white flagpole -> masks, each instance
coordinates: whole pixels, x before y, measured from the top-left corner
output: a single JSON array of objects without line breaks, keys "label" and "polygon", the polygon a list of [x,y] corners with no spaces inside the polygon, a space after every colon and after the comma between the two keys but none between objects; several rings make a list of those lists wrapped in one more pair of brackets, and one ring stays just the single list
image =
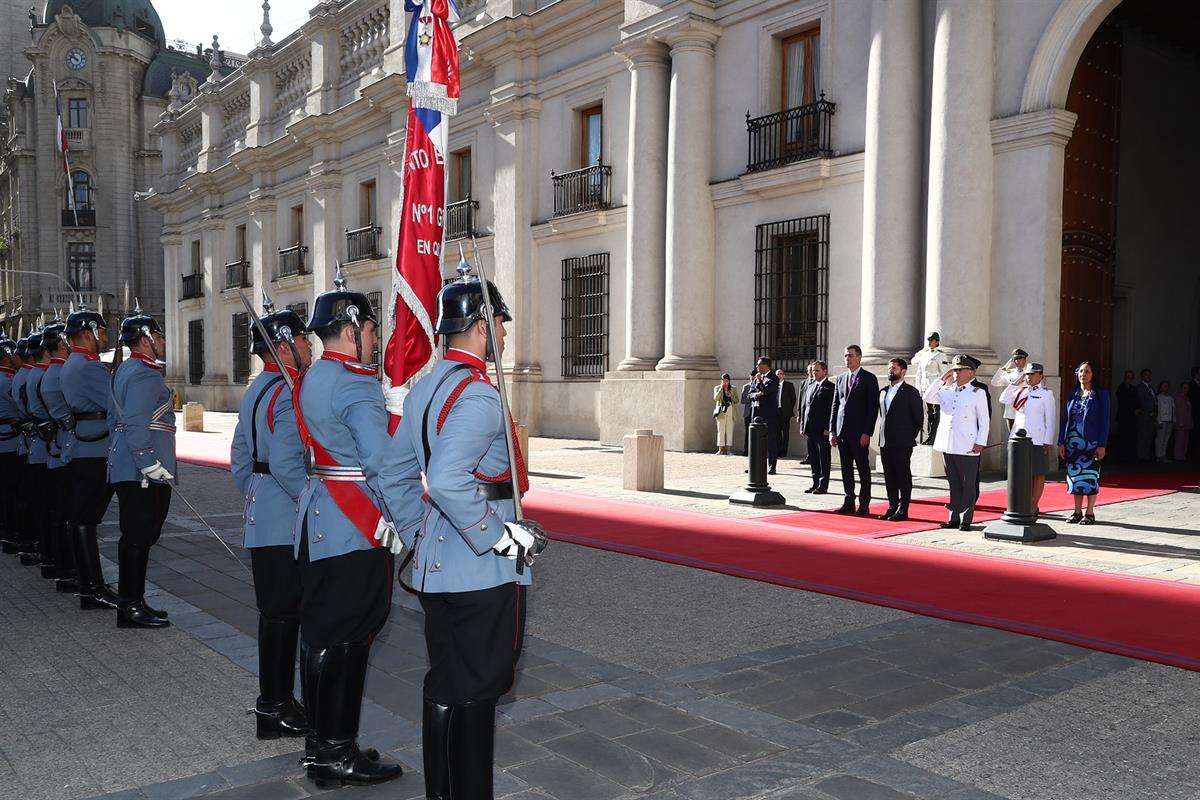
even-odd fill
[{"label": "white flagpole", "polygon": [[65,128],[62,121],[61,112],[61,104],[56,80],[53,82],[56,102],[57,132],[59,137],[58,146],[62,154],[68,185],[68,199],[69,207],[73,214],[75,226],[79,226],[78,218],[73,189],[73,177],[70,170],[67,146],[62,142],[65,135]]}]

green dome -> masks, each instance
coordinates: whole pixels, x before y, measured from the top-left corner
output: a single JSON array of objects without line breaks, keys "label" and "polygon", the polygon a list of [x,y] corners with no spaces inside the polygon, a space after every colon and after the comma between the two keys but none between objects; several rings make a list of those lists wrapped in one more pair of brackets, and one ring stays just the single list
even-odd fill
[{"label": "green dome", "polygon": [[50,24],[64,6],[70,6],[84,24],[92,28],[113,27],[131,31],[157,44],[160,48],[165,47],[165,33],[158,14],[150,0],[47,0],[42,17],[44,24]]}]

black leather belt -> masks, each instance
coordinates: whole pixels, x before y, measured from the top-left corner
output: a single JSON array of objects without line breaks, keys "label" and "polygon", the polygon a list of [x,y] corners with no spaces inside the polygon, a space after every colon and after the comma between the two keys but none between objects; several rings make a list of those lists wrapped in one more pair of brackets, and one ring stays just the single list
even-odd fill
[{"label": "black leather belt", "polygon": [[271,474],[270,466],[268,462],[254,461],[252,464],[252,472],[255,474],[267,475]]},{"label": "black leather belt", "polygon": [[76,421],[90,421],[107,420],[107,412],[102,410],[100,411],[78,412],[73,414]]},{"label": "black leather belt", "polygon": [[485,499],[494,501],[499,500],[510,500],[514,498],[512,485],[510,481],[493,483],[489,482],[480,482],[477,484],[480,492]]}]

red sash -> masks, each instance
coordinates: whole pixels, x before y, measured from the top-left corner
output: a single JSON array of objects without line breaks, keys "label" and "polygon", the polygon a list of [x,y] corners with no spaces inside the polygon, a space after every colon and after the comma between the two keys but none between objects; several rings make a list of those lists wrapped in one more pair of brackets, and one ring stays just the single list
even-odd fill
[{"label": "red sash", "polygon": [[[494,387],[485,373],[472,365],[471,375],[463,379],[448,396],[438,416],[436,429],[439,434],[455,403],[471,382],[482,382]],[[510,414],[509,421],[517,466],[519,488],[522,494],[527,493],[529,488],[528,471],[517,434],[515,423]],[[472,473],[477,480],[489,483],[503,483],[511,480],[511,470],[506,470],[497,476],[490,476],[476,470]]]}]

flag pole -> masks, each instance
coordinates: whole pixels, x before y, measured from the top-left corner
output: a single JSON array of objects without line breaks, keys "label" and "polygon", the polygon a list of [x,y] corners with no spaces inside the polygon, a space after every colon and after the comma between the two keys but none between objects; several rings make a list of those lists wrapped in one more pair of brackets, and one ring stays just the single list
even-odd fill
[{"label": "flag pole", "polygon": [[69,207],[73,214],[75,227],[79,227],[78,217],[73,188],[73,179],[69,165],[68,148],[65,131],[62,121],[60,98],[56,79],[53,84],[55,94],[57,122],[59,133],[59,140],[58,145],[63,157],[64,169],[68,183],[68,199]]}]

